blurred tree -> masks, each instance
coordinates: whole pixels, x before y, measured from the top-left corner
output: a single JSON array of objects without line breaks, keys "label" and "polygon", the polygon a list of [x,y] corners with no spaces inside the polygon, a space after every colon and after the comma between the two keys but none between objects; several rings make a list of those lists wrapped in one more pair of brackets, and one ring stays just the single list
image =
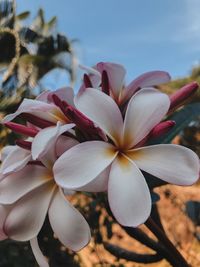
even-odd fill
[{"label": "blurred tree", "polygon": [[[6,114],[15,110],[23,97],[33,97],[33,89],[37,87],[42,92],[42,85],[40,82],[41,78],[50,71],[56,68],[64,69],[69,75],[72,85],[75,79],[75,63],[76,61],[72,46],[73,41],[69,41],[67,37],[57,32],[56,29],[57,17],[52,17],[47,23],[44,18],[44,11],[40,8],[35,18],[29,26],[24,26],[23,21],[29,17],[30,12],[26,11],[20,14],[16,14],[15,0],[4,0],[0,2],[0,75],[1,79],[0,100],[0,118]],[[5,145],[8,140],[4,137],[8,134],[1,127],[1,145]],[[9,143],[11,140],[9,135]]]}]

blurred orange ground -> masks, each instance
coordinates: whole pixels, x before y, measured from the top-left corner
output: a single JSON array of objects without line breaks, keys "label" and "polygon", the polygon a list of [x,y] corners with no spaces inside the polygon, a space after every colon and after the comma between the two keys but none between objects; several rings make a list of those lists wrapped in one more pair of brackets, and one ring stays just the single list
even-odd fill
[{"label": "blurred orange ground", "polygon": [[[194,225],[184,212],[185,208],[185,202],[189,200],[194,200],[199,201],[200,197],[200,184],[187,187],[168,185],[155,189],[160,194],[161,198],[158,205],[164,227],[169,237],[192,267],[200,267],[200,242],[195,238],[194,234],[196,230]],[[112,265],[117,267],[121,265],[129,267],[169,267],[170,265],[164,260],[160,262],[151,264],[140,264],[131,262],[127,262],[124,260],[119,261],[102,247],[91,242],[90,245],[78,253],[79,262],[81,262],[81,266],[86,267],[107,267]],[[151,252],[151,250],[130,238],[118,225],[114,225],[113,229],[114,235],[109,242],[120,246],[126,249],[144,253],[147,252]],[[143,230],[147,231],[149,233],[145,226],[141,226]]]}]

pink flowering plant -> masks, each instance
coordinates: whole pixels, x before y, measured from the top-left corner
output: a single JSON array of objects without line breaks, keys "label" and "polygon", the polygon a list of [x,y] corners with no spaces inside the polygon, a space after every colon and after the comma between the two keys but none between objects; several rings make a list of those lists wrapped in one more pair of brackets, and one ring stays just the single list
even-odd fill
[{"label": "pink flowering plant", "polygon": [[[8,239],[19,241],[30,241],[31,247],[39,266],[44,267],[49,266],[48,259],[42,253],[39,247],[38,238],[42,233],[42,228],[46,219],[60,242],[66,247],[74,251],[78,251],[87,245],[91,238],[97,242],[102,243],[109,252],[120,258],[142,263],[150,263],[158,261],[164,258],[170,262],[172,266],[189,266],[186,261],[167,237],[161,224],[156,203],[160,197],[154,192],[154,188],[168,183],[184,186],[193,185],[199,179],[199,158],[193,151],[183,146],[170,144],[172,140],[190,121],[183,121],[182,116],[192,110],[196,116],[200,113],[200,108],[195,104],[182,107],[185,100],[196,92],[198,85],[195,81],[186,85],[171,96],[166,95],[155,87],[160,84],[170,82],[170,77],[167,72],[159,71],[153,71],[143,74],[134,80],[129,85],[125,84],[125,68],[118,64],[101,62],[92,68],[81,67],[85,72],[82,84],[76,96],[71,87],[59,89],[53,92],[45,91],[34,100],[25,98],[15,113],[7,115],[1,123],[23,137],[16,140],[16,145],[5,147],[2,151],[2,163],[0,173],[0,234],[1,240]],[[103,240],[99,230],[101,211],[104,211],[104,223],[107,229],[115,221],[132,237],[155,251],[155,254],[138,254],[133,251],[126,251]],[[158,241],[153,240],[136,227],[144,223],[154,233]],[[26,121],[23,125],[12,121],[19,117]],[[81,197],[86,200],[83,205],[73,200]],[[108,237],[112,232],[107,231]]]}]

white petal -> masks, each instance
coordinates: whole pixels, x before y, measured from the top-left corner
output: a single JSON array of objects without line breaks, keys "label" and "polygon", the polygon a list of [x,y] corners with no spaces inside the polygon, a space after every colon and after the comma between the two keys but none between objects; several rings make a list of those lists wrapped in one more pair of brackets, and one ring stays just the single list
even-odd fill
[{"label": "white petal", "polygon": [[[56,95],[63,101],[65,101],[70,105],[74,106],[74,92],[72,88],[70,87],[65,87],[58,89],[55,91],[51,92],[51,94],[55,94]],[[50,99],[52,98],[50,97],[49,97]]]},{"label": "white petal", "polygon": [[113,63],[105,62],[101,62],[97,64],[97,69],[102,73],[104,69],[106,71],[108,76],[109,82],[110,87],[115,98],[118,99],[119,96],[124,84],[124,80],[126,72],[126,71],[122,65]]},{"label": "white petal", "polygon": [[8,237],[7,236],[5,233],[3,227],[4,229],[4,223],[8,213],[8,208],[6,206],[0,205],[0,241],[4,240]]},{"label": "white petal", "polygon": [[36,100],[43,101],[41,102],[49,103],[48,99],[48,95],[52,92],[50,90],[46,90],[44,91],[36,97]]},{"label": "white petal", "polygon": [[19,241],[27,241],[37,236],[44,222],[49,206],[52,196],[54,189],[53,183],[50,182],[32,191],[16,202],[13,208],[8,215],[6,219],[4,229],[9,238]]},{"label": "white petal", "polygon": [[7,115],[3,120],[4,123],[7,122],[11,121],[16,117],[23,113],[28,113],[39,117],[40,118],[50,121],[55,123],[64,116],[58,107],[52,104],[50,104],[37,100],[28,99],[24,99],[23,101],[16,112],[12,114]]},{"label": "white petal", "polygon": [[38,187],[43,184],[52,179],[51,173],[45,168],[41,166],[32,165],[28,165],[21,170],[17,172],[14,172],[6,176],[6,178],[1,181],[0,184],[0,203],[3,204],[12,204],[27,193]]},{"label": "white petal", "polygon": [[148,89],[142,89],[132,97],[128,105],[125,117],[124,128],[124,140],[126,148],[131,148],[143,139],[151,130],[155,125],[161,121],[166,114],[169,108],[170,102],[169,97],[165,94],[162,93],[155,89],[150,88]]},{"label": "white petal", "polygon": [[41,250],[40,250],[37,238],[36,237],[32,239],[31,238],[30,243],[31,247],[36,260],[39,266],[40,267],[49,267],[49,265],[46,257],[43,255]]},{"label": "white petal", "polygon": [[108,196],[109,204],[114,216],[121,225],[132,227],[136,227],[146,221],[150,214],[151,208],[151,198],[149,190],[145,180],[142,174],[135,164],[122,156],[114,161],[111,168],[110,176],[108,184]]},{"label": "white petal", "polygon": [[96,67],[94,68],[89,67],[81,64],[79,64],[79,68],[85,71],[89,74],[92,74],[99,77],[99,79],[101,79],[101,75],[99,71],[96,70]]},{"label": "white petal", "polygon": [[151,71],[141,75],[134,80],[128,85],[124,91],[125,94],[124,97],[123,101],[125,101],[131,98],[136,91],[140,88],[149,87],[161,84],[161,83],[165,83],[169,82],[171,78],[169,74],[167,72],[161,71]]},{"label": "white petal", "polygon": [[[54,155],[53,160],[54,161],[56,156],[55,145],[58,138],[61,134],[67,131],[73,127],[74,127],[74,124],[69,124],[61,125],[60,122],[58,122],[56,127],[54,126],[45,128],[38,133],[33,140],[32,145],[32,156],[34,160],[35,160],[42,157],[44,155],[48,157],[49,151],[49,150],[53,149]],[[51,161],[52,156],[49,160]]]},{"label": "white petal", "polygon": [[128,156],[132,158],[132,160],[136,163],[138,167],[147,172],[167,182],[179,185],[190,185],[197,181],[199,177],[199,160],[196,154],[191,150],[185,147],[177,145],[169,144],[163,144],[161,145],[156,145],[137,149],[130,152]]},{"label": "white petal", "polygon": [[49,217],[50,223],[55,234],[62,243],[67,247],[75,251],[77,251],[81,249],[87,245],[91,238],[90,234],[90,230],[88,224],[82,215],[69,203],[67,199],[66,200],[59,190],[57,191],[52,200],[49,210]]},{"label": "white petal", "polygon": [[12,145],[8,145],[8,146],[3,147],[1,151],[1,156],[0,160],[2,161],[6,160],[5,159],[8,155],[9,154],[14,150],[15,150],[16,146]]},{"label": "white petal", "polygon": [[59,157],[66,151],[76,145],[80,143],[79,142],[73,138],[68,137],[66,136],[62,136],[62,135],[58,137],[56,145],[56,156]]},{"label": "white petal", "polygon": [[103,171],[112,162],[115,157],[117,153],[112,145],[104,142],[98,141],[88,141],[90,142],[85,142],[77,145],[65,152],[56,162],[53,169],[54,173],[54,177],[56,181],[60,186],[68,189],[72,189],[79,188],[89,183]]},{"label": "white petal", "polygon": [[7,156],[4,160],[1,166],[1,170],[0,171],[2,174],[6,174],[14,171],[14,172],[19,170],[23,168],[31,159],[31,153],[29,150],[23,149],[17,146],[15,146],[15,147]]},{"label": "white petal", "polygon": [[93,88],[87,88],[84,92],[78,96],[75,97],[75,104],[78,109],[84,114],[98,125],[101,129],[105,131],[108,136],[116,143],[119,143],[121,139],[123,126],[123,120],[119,109],[117,105],[112,98],[100,91]]},{"label": "white petal", "polygon": [[76,191],[96,192],[103,192],[107,191],[108,185],[108,180],[111,166],[109,166],[104,170],[93,180],[84,186],[79,188],[76,188]]}]

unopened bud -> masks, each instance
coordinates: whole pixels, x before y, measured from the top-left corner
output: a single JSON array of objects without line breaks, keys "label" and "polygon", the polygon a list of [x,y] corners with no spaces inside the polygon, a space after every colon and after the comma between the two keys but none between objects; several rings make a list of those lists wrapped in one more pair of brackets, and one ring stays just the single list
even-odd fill
[{"label": "unopened bud", "polygon": [[149,135],[150,140],[152,138],[156,138],[161,136],[165,134],[171,130],[175,125],[176,124],[175,121],[170,120],[166,121],[165,121],[158,124],[153,128]]},{"label": "unopened bud", "polygon": [[109,79],[106,71],[104,70],[103,69],[102,76],[102,85],[101,83],[102,90],[105,94],[109,95]]},{"label": "unopened bud", "polygon": [[36,137],[35,136],[38,132],[38,130],[31,128],[27,126],[21,125],[16,123],[10,122],[8,122],[4,124],[4,125],[13,131],[20,134],[32,137]]},{"label": "unopened bud", "polygon": [[44,119],[42,119],[34,115],[26,113],[24,113],[19,116],[24,119],[28,122],[29,122],[34,125],[40,128],[44,128],[52,126],[55,126],[55,123],[48,121]]},{"label": "unopened bud", "polygon": [[88,75],[86,74],[85,73],[83,79],[85,87],[86,88],[91,88],[92,86],[91,80],[90,79]]},{"label": "unopened bud", "polygon": [[196,92],[199,86],[197,82],[193,82],[184,86],[177,91],[173,94],[170,97],[171,104],[170,105],[170,111],[174,109],[179,107],[181,105],[190,97]]},{"label": "unopened bud", "polygon": [[68,118],[74,123],[75,123],[78,128],[83,131],[93,136],[98,136],[105,140],[106,137],[102,130],[98,127],[88,118],[85,115],[75,108],[71,106],[70,106],[66,108],[66,112],[65,113]]},{"label": "unopened bud", "polygon": [[65,115],[66,107],[70,105],[65,101],[62,101],[56,94],[52,94],[52,99],[55,105],[60,108],[60,109]]},{"label": "unopened bud", "polygon": [[16,146],[17,145],[22,148],[27,150],[31,150],[32,144],[33,143],[28,141],[22,140],[18,139],[20,140],[16,140],[15,144],[16,142]]},{"label": "unopened bud", "polygon": [[149,134],[140,141],[134,148],[136,148],[144,146],[152,139],[157,138],[165,134],[171,130],[174,126],[176,124],[175,121],[169,120],[167,121],[161,122],[154,127]]}]

